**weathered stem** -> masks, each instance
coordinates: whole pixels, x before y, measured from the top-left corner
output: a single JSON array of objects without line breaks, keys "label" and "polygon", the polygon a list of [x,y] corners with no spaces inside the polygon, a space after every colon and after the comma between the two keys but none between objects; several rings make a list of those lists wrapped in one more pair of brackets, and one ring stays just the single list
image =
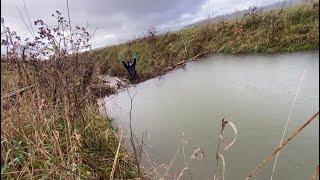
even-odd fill
[{"label": "weathered stem", "polygon": [[130,136],[130,140],[134,153],[134,157],[137,165],[138,171],[138,175],[140,175],[140,165],[138,159],[137,155],[138,156],[134,140],[133,132],[132,123],[132,111],[133,105],[132,107],[133,99],[134,96],[131,96],[127,87],[127,91],[130,98],[130,105],[129,120]]},{"label": "weathered stem", "polygon": [[282,150],[284,146],[285,146],[296,136],[310,123],[319,115],[319,111],[316,113],[311,117],[302,125],[297,129],[277,148],[262,161],[257,165],[255,169],[250,172],[245,179],[247,180],[254,176],[257,172],[260,169],[267,163],[271,160],[272,160],[275,155],[281,150]]}]

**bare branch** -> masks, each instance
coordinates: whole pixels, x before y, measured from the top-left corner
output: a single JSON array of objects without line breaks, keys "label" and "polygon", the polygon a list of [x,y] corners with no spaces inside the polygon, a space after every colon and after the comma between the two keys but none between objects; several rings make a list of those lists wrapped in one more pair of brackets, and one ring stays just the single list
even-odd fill
[{"label": "bare branch", "polygon": [[138,156],[135,143],[134,140],[133,130],[132,123],[132,116],[133,100],[134,96],[138,93],[136,92],[132,97],[131,95],[128,88],[126,88],[128,94],[130,99],[130,105],[129,120],[130,136],[130,140],[134,153],[134,157],[137,165],[138,171],[139,176],[140,174],[140,166],[138,158]]},{"label": "bare branch", "polygon": [[[281,139],[279,145],[279,147],[282,143],[288,127],[289,123],[290,122],[293,111],[296,101],[298,95],[302,85],[302,83],[305,77],[307,71],[306,67],[300,78],[299,86],[298,87],[292,103],[288,117],[288,118],[285,125]],[[270,178],[270,180],[274,179],[273,178],[273,177],[275,170],[277,162],[280,152],[281,151],[279,151],[276,156],[273,167],[272,172]]]},{"label": "bare branch", "polygon": [[30,25],[30,27],[32,31],[34,37],[35,37],[35,33],[33,27],[30,16],[29,15],[25,2],[26,1],[23,1],[24,5],[25,13],[26,13],[27,19]]},{"label": "bare branch", "polygon": [[21,12],[17,6],[16,7],[16,8],[24,24],[27,28],[29,32],[33,37],[34,35],[26,22]]},{"label": "bare branch", "polygon": [[281,150],[296,136],[309,124],[319,115],[319,111],[312,116],[303,124],[297,129],[277,148],[271,153],[263,160],[251,171],[250,172],[245,179],[247,180],[254,176],[258,171],[260,169],[271,160],[272,160],[275,155]]}]

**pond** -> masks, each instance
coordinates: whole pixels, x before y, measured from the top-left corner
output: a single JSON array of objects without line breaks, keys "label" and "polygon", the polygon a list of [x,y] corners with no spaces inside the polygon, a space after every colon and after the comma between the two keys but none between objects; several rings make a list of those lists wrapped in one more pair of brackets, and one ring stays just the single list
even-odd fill
[{"label": "pond", "polygon": [[[205,154],[204,160],[194,160],[190,163],[189,170],[184,173],[183,179],[213,179],[213,172],[215,165],[215,154],[218,140],[221,121],[223,117],[232,121],[236,126],[238,131],[237,142],[228,150],[223,152],[226,164],[225,179],[242,179],[264,158],[279,144],[301,77],[306,68],[306,73],[295,103],[290,123],[285,137],[292,132],[319,109],[319,51],[290,53],[271,55],[247,55],[233,56],[217,55],[194,62],[189,63],[183,68],[175,70],[159,78],[152,79],[130,88],[129,92],[135,95],[133,99],[132,119],[135,133],[140,136],[143,132],[147,131],[147,141],[150,147],[146,148],[153,161],[158,164],[164,163],[168,165],[173,158],[180,141],[182,131],[187,141],[184,150],[185,158],[189,159],[194,149],[201,146]],[[312,172],[318,164],[319,150],[319,117],[308,126],[292,141],[288,144],[280,154],[278,161],[274,179],[288,179],[293,180],[310,179]],[[105,104],[108,116],[113,118],[119,124],[128,127],[130,104],[130,100],[126,89],[116,94],[105,98]],[[184,158],[183,151],[178,151],[169,173],[178,175],[184,167]],[[255,179],[269,179],[272,170],[273,160],[260,171]],[[225,135],[228,141],[232,140],[232,133],[231,129],[226,129]],[[150,166],[145,162],[146,167]]]}]

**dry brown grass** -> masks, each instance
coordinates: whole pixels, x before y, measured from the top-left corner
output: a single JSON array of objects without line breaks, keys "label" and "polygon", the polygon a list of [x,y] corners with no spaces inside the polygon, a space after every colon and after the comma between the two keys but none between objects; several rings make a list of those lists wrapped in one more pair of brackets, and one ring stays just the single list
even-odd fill
[{"label": "dry brown grass", "polygon": [[[87,46],[89,34],[85,29],[80,31],[76,26],[75,34],[84,33],[80,36],[68,37],[49,32],[55,31],[38,19],[40,25],[38,39],[34,41],[21,41],[19,37],[3,24],[5,31],[2,46],[7,47],[7,55],[1,58],[1,91],[2,95],[1,110],[1,178],[8,179],[105,179],[110,177],[111,171],[114,178],[123,179],[138,177],[136,166],[117,137],[117,132],[111,125],[110,120],[100,115],[96,103],[97,98],[113,91],[110,87],[100,86],[104,83],[98,79],[98,64],[86,60],[86,58],[95,58],[85,53],[80,57],[77,51],[83,47]],[[9,97],[4,95],[28,86],[33,87]],[[56,42],[63,41],[69,38],[76,42],[57,46]],[[62,26],[69,27],[65,21],[57,21]],[[52,47],[57,47],[52,53],[48,53]],[[58,20],[63,16],[57,11]],[[57,29],[60,33],[68,28]],[[115,157],[118,162],[113,166]],[[44,40],[52,38],[50,42]],[[68,51],[72,52],[71,56]]]}]

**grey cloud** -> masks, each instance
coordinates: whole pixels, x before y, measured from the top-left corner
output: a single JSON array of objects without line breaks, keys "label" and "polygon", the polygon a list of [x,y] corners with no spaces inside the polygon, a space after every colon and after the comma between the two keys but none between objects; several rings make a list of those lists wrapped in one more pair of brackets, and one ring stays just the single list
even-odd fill
[{"label": "grey cloud", "polygon": [[[248,4],[257,2],[257,0],[253,1],[237,0],[175,0],[107,0],[69,0],[70,9],[72,24],[84,25],[88,22],[93,27],[99,27],[99,28],[93,41],[94,47],[102,46],[119,43],[135,37],[145,32],[148,27],[153,26],[164,29],[163,28],[168,26],[177,27],[181,24],[184,25],[195,21],[202,17],[205,17],[208,12],[208,3],[212,11],[216,14],[223,12],[228,12],[236,8],[240,9]],[[53,19],[49,16],[56,10],[60,10],[65,15],[67,15],[66,0],[24,0],[27,6],[29,13],[33,20],[41,18],[52,23]],[[2,7],[1,12],[1,16],[5,18],[6,22],[20,33],[27,36],[28,32],[21,19],[16,9],[16,6],[23,10],[23,0],[1,0]],[[260,0],[259,4],[270,2],[266,0]]]}]

